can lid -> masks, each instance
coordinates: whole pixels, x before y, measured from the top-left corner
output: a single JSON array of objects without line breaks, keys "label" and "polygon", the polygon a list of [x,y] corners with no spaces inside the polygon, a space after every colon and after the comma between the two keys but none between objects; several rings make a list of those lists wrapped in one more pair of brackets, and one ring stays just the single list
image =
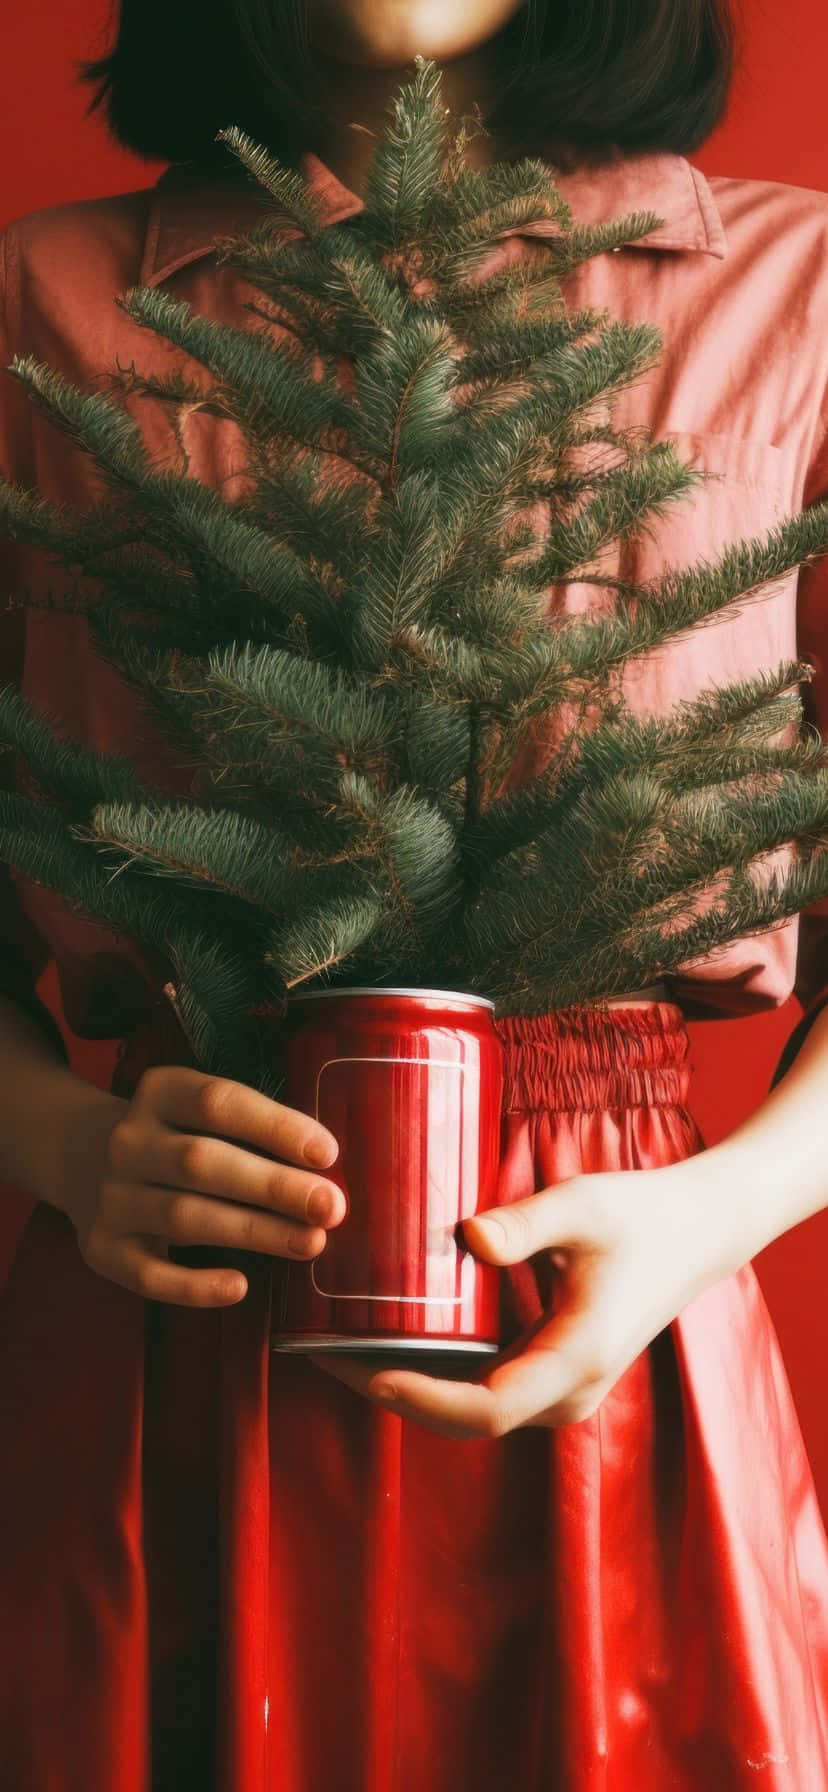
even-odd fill
[{"label": "can lid", "polygon": [[423,999],[435,999],[445,1001],[461,1001],[469,1005],[494,1010],[494,1001],[476,994],[454,990],[434,989],[419,987],[363,986],[339,986],[326,989],[301,992],[288,996],[289,1004],[318,1000],[357,996],[407,996]]}]

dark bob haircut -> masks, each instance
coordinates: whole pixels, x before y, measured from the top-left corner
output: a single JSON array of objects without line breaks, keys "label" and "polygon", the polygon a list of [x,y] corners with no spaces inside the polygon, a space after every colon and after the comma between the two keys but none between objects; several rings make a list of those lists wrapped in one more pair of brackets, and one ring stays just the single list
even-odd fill
[{"label": "dark bob haircut", "polygon": [[[528,0],[501,33],[509,77],[487,122],[519,151],[545,155],[559,162],[600,159],[608,150],[692,152],[711,132],[725,111],[734,61],[734,26],[729,0]],[[227,170],[236,160],[213,139],[218,128],[235,123],[286,158],[317,143],[322,119],[313,99],[313,65],[308,43],[306,0],[120,0],[115,44],[108,55],[81,65],[81,76],[95,87],[89,110],[101,107],[115,139],[140,156]]]}]

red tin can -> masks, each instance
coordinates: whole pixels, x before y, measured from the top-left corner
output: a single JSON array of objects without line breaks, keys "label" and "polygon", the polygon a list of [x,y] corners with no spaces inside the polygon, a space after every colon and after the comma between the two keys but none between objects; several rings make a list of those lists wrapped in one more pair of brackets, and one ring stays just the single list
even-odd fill
[{"label": "red tin can", "polygon": [[310,1263],[283,1262],[274,1267],[273,1346],[279,1350],[490,1353],[499,1349],[499,1270],[476,1259],[463,1243],[460,1220],[496,1203],[502,1096],[502,1049],[493,1024],[493,1003],[473,995],[429,989],[345,988],[292,997],[284,1059],[287,1102],[314,1115],[340,1144],[337,1162],[324,1173],[344,1191],[348,1211],[339,1225],[329,1231],[326,1249]]}]

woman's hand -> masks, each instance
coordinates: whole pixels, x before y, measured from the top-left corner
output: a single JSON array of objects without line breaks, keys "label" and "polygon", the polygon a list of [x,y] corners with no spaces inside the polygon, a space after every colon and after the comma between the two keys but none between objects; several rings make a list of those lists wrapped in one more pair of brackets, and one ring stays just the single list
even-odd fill
[{"label": "woman's hand", "polygon": [[531,1426],[553,1427],[590,1417],[633,1359],[698,1293],[748,1260],[752,1252],[728,1172],[726,1156],[708,1152],[673,1166],[646,1171],[587,1174],[464,1222],[465,1236],[472,1251],[485,1262],[506,1266],[546,1251],[560,1272],[559,1296],[553,1313],[490,1362],[479,1380],[442,1379],[398,1367],[372,1367],[354,1357],[312,1355],[317,1365],[392,1411],[453,1439],[498,1438],[516,1429]]},{"label": "woman's hand", "polygon": [[193,1307],[220,1307],[240,1300],[247,1291],[246,1278],[234,1268],[190,1268],[168,1260],[168,1246],[208,1246],[300,1260],[315,1258],[326,1246],[326,1228],[339,1224],[347,1208],[340,1188],[317,1172],[334,1163],[339,1147],[330,1133],[310,1116],[271,1100],[246,1086],[183,1067],[153,1067],[144,1074],[130,1102],[94,1109],[102,1118],[87,1133],[87,1175],[73,1174],[74,1193],[64,1206],[76,1228],[81,1253],[92,1270],[150,1299]]}]

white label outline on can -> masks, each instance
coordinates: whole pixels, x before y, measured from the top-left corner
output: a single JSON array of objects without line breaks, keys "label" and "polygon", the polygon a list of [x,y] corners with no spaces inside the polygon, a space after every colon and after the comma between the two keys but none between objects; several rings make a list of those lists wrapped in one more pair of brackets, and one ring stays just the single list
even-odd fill
[{"label": "white label outline on can", "polygon": [[[461,1307],[466,1296],[462,1294],[456,1297],[418,1296],[403,1293],[391,1295],[380,1295],[368,1293],[345,1294],[329,1291],[320,1287],[316,1279],[316,1258],[311,1262],[311,1281],[314,1289],[323,1299],[339,1301],[349,1300],[424,1306]],[[315,1117],[319,1122],[319,1087],[322,1074],[330,1067],[342,1063],[386,1063],[394,1066],[402,1064],[421,1064],[428,1067],[457,1069],[462,1075],[467,1069],[477,1069],[477,1065],[469,1065],[460,1061],[418,1057],[390,1057],[384,1054],[372,1056],[352,1055],[324,1061],[317,1072],[315,1092]]]}]

